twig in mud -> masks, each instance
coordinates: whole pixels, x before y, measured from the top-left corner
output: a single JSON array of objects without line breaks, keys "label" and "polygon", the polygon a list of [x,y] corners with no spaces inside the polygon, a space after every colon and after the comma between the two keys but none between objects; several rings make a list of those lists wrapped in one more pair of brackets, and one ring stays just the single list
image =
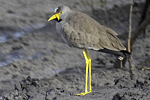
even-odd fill
[{"label": "twig in mud", "polygon": [[[137,38],[142,32],[143,30],[144,32],[144,34],[143,34],[145,38],[145,30],[148,25],[149,25],[150,21],[150,15],[149,17],[150,11],[149,10],[150,6],[148,5],[150,5],[150,1],[149,0],[145,0],[145,5],[142,16],[141,20],[139,24],[140,24],[136,31],[135,32],[135,33],[131,40],[133,40],[131,42],[131,46],[132,46],[134,42],[135,42]],[[150,68],[142,68],[143,71],[148,70],[150,70]]]},{"label": "twig in mud", "polygon": [[[138,37],[138,36],[142,34],[142,31],[146,29],[146,27],[149,25],[150,21],[150,17],[148,13],[150,11],[148,10],[149,6],[146,7],[147,11],[145,12],[144,10],[143,12],[147,13],[143,15],[145,15],[144,20],[143,18],[141,22],[140,20],[140,24],[137,29],[133,32],[135,34],[133,36],[128,39],[128,51],[130,51],[129,48],[133,48],[132,47],[134,43]],[[132,63],[132,61],[131,59],[133,58],[129,58],[130,60],[130,62],[129,60],[130,67],[131,69],[130,69],[133,74],[132,70],[135,68],[133,67],[131,67],[131,65],[132,65],[135,66],[132,64],[131,64],[130,63],[131,62]],[[142,68],[143,72],[145,70],[150,70],[150,68]],[[145,5],[147,5],[150,3],[147,1],[149,0],[146,0],[146,3],[148,3],[148,4]],[[130,27],[131,29],[131,26]],[[131,34],[130,35],[131,37]]]},{"label": "twig in mud", "polygon": [[144,29],[149,25],[150,21],[150,16],[146,18],[136,30],[135,29],[134,36],[132,36],[131,41],[131,47],[132,47],[137,38],[141,33],[143,30]]},{"label": "twig in mud", "polygon": [[130,54],[128,61],[129,61],[130,71],[130,75],[131,79],[133,79],[135,74],[133,70],[134,70],[133,57],[132,59],[131,48],[131,39],[132,25],[132,14],[133,4],[133,0],[131,0],[130,10],[129,23],[129,31],[128,40],[128,44],[127,48],[128,46],[128,51]]},{"label": "twig in mud", "polygon": [[[150,0],[145,0],[145,4],[141,18],[140,22],[139,23],[140,26],[142,22],[148,17],[149,13],[150,4]],[[143,37],[145,37],[146,33],[145,31],[146,27],[143,29]]]},{"label": "twig in mud", "polygon": [[149,68],[142,68],[143,71],[148,70],[150,70],[150,66]]}]

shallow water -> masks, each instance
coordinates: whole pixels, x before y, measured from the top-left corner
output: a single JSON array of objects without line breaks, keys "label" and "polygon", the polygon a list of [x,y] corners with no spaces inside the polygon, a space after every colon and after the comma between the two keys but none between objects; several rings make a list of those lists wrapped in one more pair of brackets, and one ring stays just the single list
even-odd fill
[{"label": "shallow water", "polygon": [[0,63],[0,67],[8,64],[12,62],[13,61],[18,61],[18,60],[23,58],[24,56],[21,51],[21,49],[17,50],[15,50],[11,52],[8,54],[0,54],[0,60],[1,58]]},{"label": "shallow water", "polygon": [[42,28],[47,25],[45,24],[39,24],[35,25],[31,25],[23,28],[18,31],[14,32],[15,33],[10,33],[10,31],[8,32],[4,32],[7,34],[1,33],[0,38],[0,43],[2,43],[6,42],[10,40],[16,39],[20,37],[24,34],[26,34],[38,29]]},{"label": "shallow water", "polygon": [[[17,31],[13,33],[10,34],[10,30],[9,32],[4,32],[7,34],[1,33],[0,38],[0,43],[4,43],[11,40],[15,40],[22,36],[22,35],[30,33],[35,30],[38,29],[42,28],[47,24],[38,24],[36,25],[28,26],[24,28],[19,31]],[[19,59],[23,59],[24,57],[23,53],[21,51],[23,50],[19,49],[18,50],[14,50],[8,54],[5,54],[1,53],[0,56],[0,67],[8,64],[12,62],[13,61],[18,61]],[[41,56],[40,53],[37,53],[33,56],[29,57],[29,59],[34,59]]]}]

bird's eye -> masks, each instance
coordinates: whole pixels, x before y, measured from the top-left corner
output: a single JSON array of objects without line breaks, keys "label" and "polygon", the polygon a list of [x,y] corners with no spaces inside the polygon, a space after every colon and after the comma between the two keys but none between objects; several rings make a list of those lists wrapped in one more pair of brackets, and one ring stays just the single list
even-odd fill
[{"label": "bird's eye", "polygon": [[61,15],[63,12],[60,12]]},{"label": "bird's eye", "polygon": [[55,8],[54,13],[56,13],[58,9],[58,8],[59,7]]}]

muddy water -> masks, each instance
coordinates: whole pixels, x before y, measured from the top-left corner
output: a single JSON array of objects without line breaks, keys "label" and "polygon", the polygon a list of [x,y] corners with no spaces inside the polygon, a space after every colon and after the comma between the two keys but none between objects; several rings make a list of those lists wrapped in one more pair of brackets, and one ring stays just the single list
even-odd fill
[{"label": "muddy water", "polygon": [[[1,32],[0,35],[1,33],[0,38],[0,43],[4,43],[11,40],[16,40],[21,37],[22,37],[22,35],[30,33],[33,31],[44,27],[46,24],[35,24],[37,25],[33,25],[25,27],[26,28],[18,29],[21,31],[17,31],[12,33],[11,32],[6,30],[5,32]],[[8,64],[12,62],[13,61],[18,61],[19,59],[23,59],[24,57],[23,52],[22,54],[22,49],[18,49],[14,50],[11,52],[7,54],[5,54],[1,53],[0,56],[1,60],[0,61],[0,67]],[[39,54],[41,53],[36,53],[38,54],[33,55],[27,58],[31,59],[35,59],[33,58],[38,57],[43,56]]]}]

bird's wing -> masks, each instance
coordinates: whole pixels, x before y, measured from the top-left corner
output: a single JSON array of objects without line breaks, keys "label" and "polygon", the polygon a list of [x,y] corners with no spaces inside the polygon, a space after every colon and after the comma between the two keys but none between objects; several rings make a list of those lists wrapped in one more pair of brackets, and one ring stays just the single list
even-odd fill
[{"label": "bird's wing", "polygon": [[126,50],[126,48],[122,45],[121,41],[117,38],[117,36],[108,31],[107,30],[106,28],[106,34],[109,39],[109,41],[110,41],[108,46],[105,48],[112,50],[119,51]]},{"label": "bird's wing", "polygon": [[65,25],[63,26],[65,33],[69,33],[68,36],[68,38],[71,38],[71,43],[78,47],[81,47],[90,49],[99,50],[105,48],[113,50],[118,51],[122,49],[124,49],[124,47],[116,36],[117,34],[116,32],[111,29],[101,25],[93,19],[87,15],[79,12],[74,12],[74,13],[70,15],[66,21]]}]

